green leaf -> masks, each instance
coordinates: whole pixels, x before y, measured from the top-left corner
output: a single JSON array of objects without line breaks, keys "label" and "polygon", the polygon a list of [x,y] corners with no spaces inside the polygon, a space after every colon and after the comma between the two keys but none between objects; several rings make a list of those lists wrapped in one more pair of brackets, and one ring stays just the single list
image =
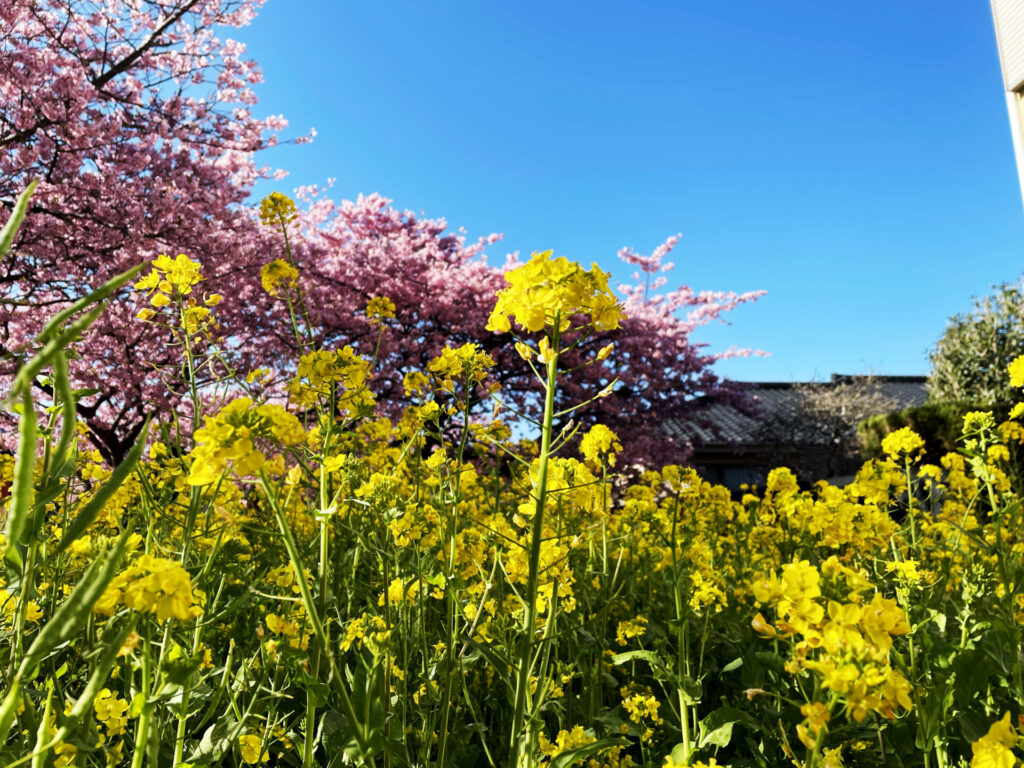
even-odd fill
[{"label": "green leaf", "polygon": [[21,691],[20,680],[15,676],[0,706],[0,743],[6,743],[8,734],[17,712],[21,699]]},{"label": "green leaf", "polygon": [[703,692],[701,683],[686,675],[684,675],[676,679],[676,683],[680,691],[688,703],[693,704],[701,702]]},{"label": "green leaf", "polygon": [[698,738],[698,748],[703,748],[712,745],[721,748],[727,747],[731,740],[733,727],[738,723],[750,723],[751,717],[740,710],[728,707],[723,707],[712,712],[699,723]]},{"label": "green leaf", "polygon": [[210,764],[216,764],[223,759],[242,733],[243,725],[235,721],[233,717],[227,715],[205,731],[196,749],[186,758],[187,762],[193,763],[199,761]]},{"label": "green leaf", "polygon": [[629,741],[621,737],[606,737],[584,746],[577,747],[560,753],[551,759],[551,768],[566,768],[600,752],[618,746],[629,746]]},{"label": "green leaf", "polygon": [[319,723],[314,743],[323,746],[325,754],[335,754],[348,748],[350,740],[346,735],[349,727],[344,716],[336,710],[328,709],[319,716]]},{"label": "green leaf", "polygon": [[721,670],[722,673],[730,672],[735,670],[739,668],[743,665],[743,657],[738,657],[724,666]]},{"label": "green leaf", "polygon": [[133,719],[136,719],[140,717],[145,706],[147,697],[145,693],[139,690],[132,698],[129,705],[128,716]]},{"label": "green leaf", "polygon": [[667,672],[667,666],[658,654],[652,651],[644,650],[636,650],[615,654],[611,659],[612,664],[619,666],[632,661],[639,660],[648,663],[654,671]]},{"label": "green leaf", "polygon": [[302,683],[302,687],[307,697],[314,707],[318,709],[326,705],[329,699],[330,691],[330,687],[325,683],[319,682],[314,680],[307,675],[304,675],[304,679]]},{"label": "green leaf", "polygon": [[477,652],[485,659],[489,666],[495,673],[511,690],[513,686],[512,682],[511,671],[513,666],[510,660],[486,644],[470,640],[470,643],[475,652]]},{"label": "green leaf", "polygon": [[0,231],[0,258],[6,256],[24,218],[30,198],[38,184],[38,180],[32,180],[27,187],[21,194],[16,202],[11,216]]}]

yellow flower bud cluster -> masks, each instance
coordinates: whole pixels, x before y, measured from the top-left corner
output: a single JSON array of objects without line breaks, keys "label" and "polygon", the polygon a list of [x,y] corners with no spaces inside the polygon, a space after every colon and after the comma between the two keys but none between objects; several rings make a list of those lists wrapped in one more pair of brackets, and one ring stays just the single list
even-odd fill
[{"label": "yellow flower bud cluster", "polygon": [[171,618],[186,621],[202,614],[201,602],[203,595],[193,588],[189,574],[178,562],[143,553],[124,570],[114,577],[96,604],[94,611],[104,615],[112,615],[121,606],[143,613],[153,613],[159,623]]},{"label": "yellow flower bud cluster", "polygon": [[384,320],[395,318],[395,305],[388,297],[374,297],[369,300],[366,307],[366,314],[369,320],[372,325],[382,325]]},{"label": "yellow flower bud cluster", "polygon": [[261,270],[261,281],[263,289],[270,295],[276,297],[281,297],[282,292],[289,292],[295,289],[298,283],[298,272],[293,266],[283,259],[277,259],[264,266]]},{"label": "yellow flower bud cluster", "polygon": [[630,694],[628,688],[624,688],[621,693],[623,697],[623,707],[629,715],[631,720],[636,723],[661,724],[663,719],[658,713],[661,704],[654,695],[649,693],[638,693]]},{"label": "yellow flower bud cluster", "polygon": [[346,626],[345,636],[340,645],[341,651],[347,651],[354,646],[359,649],[362,645],[366,636],[385,631],[387,626],[384,620],[378,616],[370,615],[364,612],[361,616],[350,621]]},{"label": "yellow flower bud cluster", "polygon": [[623,447],[616,433],[604,425],[596,424],[581,438],[580,450],[585,459],[587,464],[596,469],[600,469],[603,464],[614,467],[616,462],[616,453],[622,451]]},{"label": "yellow flower bud cluster", "polygon": [[648,621],[646,617],[638,615],[633,619],[622,621],[618,623],[616,630],[616,640],[619,646],[627,646],[630,639],[642,636],[646,631]]},{"label": "yellow flower bud cluster", "polygon": [[304,442],[307,436],[297,418],[279,405],[266,403],[255,407],[251,398],[243,397],[230,402],[215,416],[205,418],[204,426],[195,432],[196,447],[190,453],[192,461],[188,484],[200,486],[215,482],[226,469],[229,461],[236,475],[243,477],[254,474],[267,462],[266,456],[256,445],[256,439],[288,446]]},{"label": "yellow flower bud cluster", "polygon": [[884,453],[893,458],[898,458],[903,456],[911,457],[924,448],[924,441],[918,434],[908,427],[903,427],[887,435],[882,441],[881,446]]},{"label": "yellow flower bud cluster", "polygon": [[540,253],[535,252],[527,263],[506,273],[505,277],[508,287],[497,292],[498,300],[486,326],[488,330],[499,332],[511,331],[510,315],[521,329],[528,332],[537,332],[557,322],[560,331],[568,330],[573,314],[588,315],[589,322],[597,331],[615,330],[623,317],[621,304],[615,299],[608,286],[609,274],[600,270],[595,263],[590,270],[583,270],[579,264],[569,261],[564,257],[553,259],[551,250]]},{"label": "yellow flower bud cluster", "polygon": [[264,225],[272,227],[282,227],[295,219],[297,214],[295,201],[282,193],[276,191],[264,197],[260,204],[259,217]]},{"label": "yellow flower bud cluster", "polygon": [[477,344],[467,343],[458,348],[446,347],[439,356],[429,362],[427,368],[436,380],[438,388],[446,392],[453,393],[457,383],[480,384],[486,377],[487,371],[496,365],[492,357],[481,350]]},{"label": "yellow flower bud cluster", "polygon": [[967,434],[995,428],[996,424],[993,414],[987,411],[971,411],[964,415],[963,434]]},{"label": "yellow flower bud cluster", "polygon": [[361,357],[348,345],[339,350],[317,350],[302,356],[297,367],[296,376],[288,383],[288,392],[290,400],[301,408],[310,408],[319,400],[330,402],[343,413],[353,415],[374,405],[375,396],[368,386],[370,375],[369,363]]}]

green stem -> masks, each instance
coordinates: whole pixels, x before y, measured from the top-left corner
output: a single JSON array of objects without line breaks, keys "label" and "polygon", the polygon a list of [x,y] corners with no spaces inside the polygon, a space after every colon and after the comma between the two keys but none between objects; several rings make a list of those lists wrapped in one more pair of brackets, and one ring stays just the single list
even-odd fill
[{"label": "green stem", "polygon": [[530,544],[528,581],[525,593],[524,619],[520,644],[511,735],[511,768],[523,768],[532,764],[531,740],[529,733],[524,732],[526,702],[529,689],[537,611],[536,607],[539,575],[539,563],[543,532],[543,523],[552,435],[557,375],[559,318],[555,318],[550,358],[546,362],[545,404],[542,426],[542,440],[539,462],[535,512],[532,523]]},{"label": "green stem", "polygon": [[[334,660],[334,656],[330,651],[328,636],[325,630],[308,584],[297,545],[283,511],[278,503],[264,472],[260,469],[259,476],[260,482],[279,527],[292,568],[295,579],[315,637],[321,651],[328,662],[329,680],[340,698],[344,714],[354,723],[359,722],[351,697],[344,685],[344,679]],[[357,728],[352,734],[360,751],[365,754],[368,746],[361,730]]]},{"label": "green stem", "polygon": [[[182,691],[182,697],[179,709],[172,763],[172,768],[178,766],[182,761],[188,715],[188,710],[192,689],[190,676]],[[196,618],[196,625],[193,636],[192,651],[193,656],[198,653],[201,634],[201,620]]]},{"label": "green stem", "polygon": [[142,666],[142,681],[139,693],[145,698],[136,730],[134,750],[132,759],[131,768],[141,768],[147,749],[147,744],[152,713],[152,705],[149,700],[151,685],[151,645],[147,630],[143,639]]}]

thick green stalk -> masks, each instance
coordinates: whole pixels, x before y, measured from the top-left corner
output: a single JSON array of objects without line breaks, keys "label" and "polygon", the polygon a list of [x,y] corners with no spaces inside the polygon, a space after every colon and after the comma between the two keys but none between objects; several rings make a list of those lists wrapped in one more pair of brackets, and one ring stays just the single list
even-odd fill
[{"label": "thick green stalk", "polygon": [[137,725],[135,739],[135,746],[132,759],[131,768],[141,768],[145,756],[148,750],[147,745],[149,737],[149,730],[152,717],[152,704],[150,700],[152,683],[151,676],[151,653],[152,649],[147,630],[144,634],[142,658],[142,683],[139,691],[145,698]]},{"label": "thick green stalk", "polygon": [[[331,652],[327,634],[320,617],[320,613],[315,603],[307,581],[298,548],[284,513],[277,500],[262,469],[259,474],[260,482],[278,524],[300,594],[313,634],[322,653],[328,664],[329,681],[341,700],[343,712],[353,723],[358,722],[351,697],[345,687],[344,678],[337,666]],[[360,752],[366,753],[367,743],[360,730],[356,729],[353,735]]]},{"label": "thick green stalk", "polygon": [[[457,613],[456,596],[452,587],[457,561],[458,510],[461,497],[461,481],[462,473],[458,472],[455,477],[451,506],[451,514],[447,516],[447,561],[445,597],[446,623],[446,671],[442,704],[442,717],[438,755],[438,765],[444,765],[446,761],[450,719],[452,706],[454,668],[456,664],[455,651],[457,628]],[[473,384],[471,378],[467,377],[463,384],[465,388],[466,399],[462,409],[463,422],[460,442],[456,458],[457,466],[462,466],[469,433],[469,425],[470,397]]]},{"label": "thick green stalk", "polygon": [[[182,690],[182,696],[179,709],[172,764],[172,768],[176,767],[182,762],[184,745],[187,733],[187,724],[189,704],[192,691],[191,674]],[[196,619],[196,624],[193,635],[192,654],[198,653],[200,642],[202,626],[200,619]]]},{"label": "thick green stalk", "polygon": [[[673,588],[677,625],[677,674],[689,676],[688,641],[687,624],[685,620],[680,585],[681,576],[678,561],[677,529],[679,512],[679,500],[677,495],[673,518],[671,542],[673,567]],[[677,684],[677,692],[680,716],[683,751],[683,764],[689,764],[692,748],[692,739],[690,729],[690,711],[688,695],[681,684]]]},{"label": "thick green stalk", "polygon": [[528,583],[525,594],[524,619],[519,652],[519,664],[517,676],[511,737],[511,768],[522,768],[529,765],[532,760],[530,735],[525,732],[527,694],[529,690],[537,612],[536,607],[539,576],[539,562],[543,534],[544,510],[546,498],[548,467],[551,449],[554,413],[554,403],[557,383],[558,343],[558,322],[556,318],[552,350],[546,364],[545,405],[542,426],[542,440],[539,462],[535,510],[531,530]]}]

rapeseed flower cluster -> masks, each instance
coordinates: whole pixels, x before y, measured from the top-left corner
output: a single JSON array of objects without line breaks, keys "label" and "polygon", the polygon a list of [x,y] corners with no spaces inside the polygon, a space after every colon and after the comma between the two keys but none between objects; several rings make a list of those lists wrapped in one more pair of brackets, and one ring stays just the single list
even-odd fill
[{"label": "rapeseed flower cluster", "polygon": [[261,199],[259,210],[259,218],[265,226],[283,228],[297,217],[297,210],[294,200],[283,194],[276,191]]},{"label": "rapeseed flower cluster", "polygon": [[[853,572],[833,559],[825,563],[833,585],[847,601],[831,599],[825,602],[821,588],[821,571],[804,559],[782,566],[781,578],[773,572],[762,576],[751,585],[757,602],[773,606],[778,618],[773,627],[758,613],[753,620],[754,629],[764,637],[788,639],[791,643],[791,654],[786,666],[788,672],[799,675],[805,671],[815,672],[821,687],[843,700],[848,715],[859,724],[872,712],[889,719],[912,707],[912,687],[901,671],[892,666],[890,656],[895,638],[910,633],[905,611],[893,600],[875,592],[869,601],[862,593],[871,587],[864,574]],[[810,742],[827,720],[820,702],[809,703],[801,741]]]},{"label": "rapeseed flower cluster", "polygon": [[432,376],[438,389],[444,392],[453,393],[460,384],[471,388],[483,382],[489,370],[494,367],[495,363],[492,357],[480,349],[478,344],[468,343],[457,348],[447,347],[435,358],[428,363],[427,369]]},{"label": "rapeseed flower cluster", "polygon": [[204,425],[195,432],[196,447],[190,453],[191,465],[187,481],[190,485],[203,486],[217,481],[229,467],[237,477],[248,477],[258,472],[268,461],[259,444],[286,447],[305,442],[306,434],[297,418],[280,405],[269,403],[256,405],[251,398],[243,397],[231,401],[214,416],[205,418]]},{"label": "rapeseed flower cluster", "polygon": [[384,321],[395,317],[396,306],[391,299],[387,297],[373,297],[368,302],[366,306],[366,315],[372,325],[382,325]]},{"label": "rapeseed flower cluster", "polygon": [[288,295],[295,291],[298,285],[298,270],[284,259],[275,259],[264,266],[261,270],[261,283],[265,292],[274,297],[280,297]]},{"label": "rapeseed flower cluster", "polygon": [[300,357],[295,377],[290,381],[287,389],[290,401],[301,408],[310,408],[318,402],[333,405],[341,414],[354,415],[374,406],[374,395],[367,385],[371,376],[368,362],[354,352],[350,345],[338,350],[316,350]]},{"label": "rapeseed flower cluster", "polygon": [[888,456],[893,458],[908,457],[913,455],[924,448],[924,442],[920,436],[908,427],[903,427],[887,435],[882,442],[882,450]]},{"label": "rapeseed flower cluster", "polygon": [[190,574],[177,562],[147,554],[141,554],[125,569],[114,577],[96,604],[96,613],[110,616],[122,607],[141,613],[150,613],[161,623],[173,618],[182,621],[188,621],[202,614],[203,595],[193,588]]},{"label": "rapeseed flower cluster", "polygon": [[1013,750],[1018,745],[1019,735],[1010,722],[1010,713],[1006,712],[1002,718],[991,725],[985,735],[973,743],[971,747],[972,751],[971,768],[1013,768],[1017,763],[1016,757]]},{"label": "rapeseed flower cluster", "polygon": [[157,316],[157,312],[177,301],[185,305],[184,322],[188,333],[193,333],[208,323],[210,316],[209,307],[215,306],[221,302],[222,298],[221,294],[209,294],[203,300],[204,307],[193,298],[189,298],[194,286],[205,279],[201,271],[201,265],[184,254],[179,254],[174,258],[162,254],[151,262],[152,269],[134,284],[134,288],[147,296],[152,308],[146,307],[140,310],[135,317],[146,322]]},{"label": "rapeseed flower cluster", "polygon": [[534,333],[556,324],[561,332],[568,329],[574,315],[585,315],[589,324],[599,331],[615,330],[623,317],[622,308],[608,287],[609,274],[602,271],[595,264],[588,271],[562,257],[552,259],[553,251],[535,252],[527,263],[506,273],[505,277],[508,287],[498,291],[498,300],[487,325],[488,330],[508,333],[511,329],[510,316],[522,331]]},{"label": "rapeseed flower cluster", "polygon": [[599,469],[603,466],[614,467],[616,462],[616,455],[624,449],[616,433],[604,425],[596,424],[584,435],[580,442],[580,451],[589,465],[595,469]]}]

